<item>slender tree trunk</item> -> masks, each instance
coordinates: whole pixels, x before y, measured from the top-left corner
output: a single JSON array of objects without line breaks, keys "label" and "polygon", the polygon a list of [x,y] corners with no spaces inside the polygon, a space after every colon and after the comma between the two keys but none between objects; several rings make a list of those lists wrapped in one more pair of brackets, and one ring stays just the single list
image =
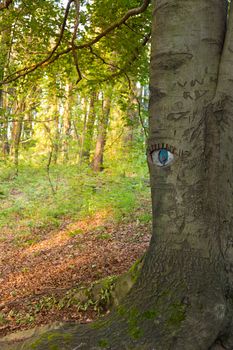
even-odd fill
[{"label": "slender tree trunk", "polygon": [[3,156],[5,160],[7,159],[10,153],[10,146],[8,138],[8,117],[6,114],[2,127],[2,142],[3,140],[2,146]]},{"label": "slender tree trunk", "polygon": [[0,94],[0,103],[2,112],[1,117],[3,119],[1,123],[1,132],[2,146],[2,150],[4,159],[7,159],[8,155],[9,157],[10,150],[10,146],[8,138],[8,131],[9,127],[8,114],[7,108],[8,102],[7,95],[5,92],[1,91]]},{"label": "slender tree trunk", "polygon": [[90,155],[93,139],[94,128],[96,117],[96,109],[97,95],[95,91],[94,90],[91,94],[88,116],[87,120],[86,129],[84,137],[84,148],[83,157],[87,160],[89,161],[90,157]]},{"label": "slender tree trunk", "polygon": [[31,110],[27,110],[25,113],[25,117],[23,125],[23,130],[22,137],[26,143],[30,140],[32,139],[33,133],[33,114]]},{"label": "slender tree trunk", "polygon": [[72,106],[71,102],[72,98],[72,85],[68,83],[67,82],[66,89],[66,99],[64,108],[63,119],[63,157],[64,161],[68,161],[69,157],[69,140],[71,129],[71,110]]},{"label": "slender tree trunk", "polygon": [[131,144],[132,144],[134,137],[134,132],[137,126],[138,122],[138,118],[137,114],[138,114],[137,102],[134,91],[136,87],[134,83],[134,85],[133,88],[130,94],[128,103],[128,107],[126,111],[126,118],[127,116],[125,131],[123,141],[126,147],[127,147]]},{"label": "slender tree trunk", "polygon": [[[3,156],[5,152],[4,151],[4,139],[5,135],[4,118],[5,120],[4,116],[5,112],[4,114],[3,103],[3,90],[0,90],[0,119],[1,117],[0,124],[0,135],[1,147],[3,152]],[[0,75],[1,77],[1,73]]]},{"label": "slender tree trunk", "polygon": [[99,171],[103,170],[103,165],[104,149],[106,141],[107,135],[107,129],[109,121],[110,112],[111,104],[111,96],[106,95],[104,98],[103,103],[102,112],[99,118],[98,126],[97,137],[94,156],[92,163],[92,167],[94,171]]},{"label": "slender tree trunk", "polygon": [[58,160],[60,148],[60,118],[59,109],[58,100],[57,96],[54,96],[54,98],[52,108],[52,116],[54,119],[53,141],[53,163],[56,164]]},{"label": "slender tree trunk", "polygon": [[[7,86],[3,87],[5,88],[1,87],[0,92],[0,118],[3,119],[0,123],[1,132],[0,139],[3,143],[1,144],[4,160],[8,157],[10,149],[8,139],[8,125],[7,102]],[[6,29],[2,30],[0,37],[1,57],[0,60],[0,81],[2,81],[4,77],[6,67],[8,63],[8,57],[10,44],[11,30],[11,26],[9,25],[10,26]]]},{"label": "slender tree trunk", "polygon": [[94,350],[103,348],[114,350],[126,349],[145,350],[233,350],[233,280],[232,276],[233,248],[232,240],[233,222],[233,166],[233,116],[233,5],[230,13],[226,37],[225,32],[227,17],[227,3],[221,0],[157,0],[153,12],[153,22],[151,67],[150,132],[148,144],[148,160],[151,179],[153,214],[153,236],[140,274],[135,284],[122,303],[105,321],[91,327],[68,326],[45,335],[34,343],[34,349],[47,349],[58,344],[60,349]]},{"label": "slender tree trunk", "polygon": [[11,143],[12,141],[11,154],[13,155],[14,163],[16,171],[16,175],[18,175],[19,167],[19,155],[20,145],[22,133],[23,123],[25,111],[25,107],[26,105],[25,101],[21,100],[18,101],[16,100],[13,107],[13,111],[14,119],[11,132]]},{"label": "slender tree trunk", "polygon": [[16,175],[18,174],[19,162],[19,154],[21,138],[23,122],[24,118],[24,114],[25,106],[24,102],[20,102],[18,107],[17,108],[16,120],[13,122],[12,135],[13,149],[13,153],[14,163],[16,171]]},{"label": "slender tree trunk", "polygon": [[80,139],[80,143],[79,160],[79,164],[81,164],[83,159],[84,149],[85,136],[87,127],[87,120],[88,116],[87,111],[87,103],[86,99],[83,99],[84,111],[84,118],[83,123],[82,134]]}]

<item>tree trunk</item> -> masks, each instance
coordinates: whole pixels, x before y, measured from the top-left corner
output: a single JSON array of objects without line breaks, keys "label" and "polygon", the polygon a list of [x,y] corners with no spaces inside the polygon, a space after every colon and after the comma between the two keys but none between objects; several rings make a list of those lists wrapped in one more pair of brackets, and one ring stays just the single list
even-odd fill
[{"label": "tree trunk", "polygon": [[[153,214],[153,236],[140,274],[135,284],[122,303],[107,319],[89,327],[70,325],[44,335],[31,348],[44,350],[51,348],[88,350],[92,349],[177,350],[233,350],[233,302],[232,267],[233,255],[232,230],[233,220],[233,166],[232,144],[233,140],[233,9],[231,10],[226,35],[225,30],[227,18],[226,2],[219,0],[158,0],[153,11],[153,21],[151,67],[150,134],[148,144],[148,157],[151,179]],[[162,148],[164,155],[169,155],[168,159],[159,156]],[[18,349],[26,349],[30,348],[26,345]]]},{"label": "tree trunk", "polygon": [[96,117],[96,107],[97,95],[95,91],[94,90],[91,94],[90,102],[89,107],[88,117],[87,119],[86,128],[84,136],[83,155],[84,159],[85,158],[88,162],[90,158],[90,153],[92,145],[93,139],[94,128]]},{"label": "tree trunk", "polygon": [[63,120],[63,159],[64,161],[68,161],[69,157],[69,140],[71,129],[71,111],[72,105],[71,107],[72,93],[72,84],[68,83],[66,85],[66,99],[64,107]]},{"label": "tree trunk", "polygon": [[16,118],[16,120],[14,120],[12,130],[12,141],[13,145],[12,149],[13,153],[14,163],[16,171],[16,175],[18,175],[19,161],[19,154],[21,138],[23,122],[24,118],[25,104],[25,102],[21,101],[20,102],[16,102],[16,106],[15,108],[16,114],[15,112]]},{"label": "tree trunk", "polygon": [[[8,156],[10,151],[10,147],[8,139],[8,126],[9,128],[8,122],[7,101],[8,99],[7,92],[6,92],[8,88],[6,85],[5,88],[1,87],[0,92],[0,133],[1,146],[3,154],[5,160]],[[2,81],[3,80],[6,68],[8,65],[8,57],[10,49],[11,28],[10,24],[8,28],[1,31],[0,38],[1,55],[0,60],[0,81]]]},{"label": "tree trunk", "polygon": [[135,83],[134,82],[132,89],[131,89],[128,101],[128,107],[126,111],[126,122],[124,135],[123,140],[123,144],[127,147],[131,145],[134,139],[134,134],[135,130],[138,125],[138,109],[136,95],[135,91],[136,89]]},{"label": "tree trunk", "polygon": [[83,124],[82,133],[80,139],[80,146],[79,157],[78,161],[80,165],[81,164],[83,159],[84,152],[84,148],[85,136],[87,128],[87,116],[88,118],[87,109],[87,103],[86,99],[83,99],[81,102],[84,107],[83,115],[84,119],[83,120]]},{"label": "tree trunk", "polygon": [[60,148],[60,120],[58,96],[54,96],[54,99],[52,107],[52,117],[54,120],[53,140],[53,163],[56,164],[58,160]]},{"label": "tree trunk", "polygon": [[107,133],[107,129],[109,121],[110,110],[111,106],[111,97],[106,95],[103,100],[103,103],[102,112],[99,118],[98,127],[98,131],[96,143],[95,151],[92,163],[92,167],[94,171],[99,171],[103,170],[103,163],[104,149],[106,141]]},{"label": "tree trunk", "polygon": [[2,113],[1,114],[1,119],[2,119],[0,124],[1,130],[1,139],[2,145],[1,143],[2,149],[2,151],[4,159],[6,160],[9,155],[10,151],[10,146],[8,138],[8,134],[9,124],[7,106],[8,102],[7,93],[6,93],[1,90],[0,93],[0,108]]}]

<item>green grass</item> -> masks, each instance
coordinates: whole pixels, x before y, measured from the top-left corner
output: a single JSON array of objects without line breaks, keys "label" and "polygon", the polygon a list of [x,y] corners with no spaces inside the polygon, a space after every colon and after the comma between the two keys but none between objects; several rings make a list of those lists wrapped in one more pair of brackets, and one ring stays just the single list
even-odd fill
[{"label": "green grass", "polygon": [[146,223],[144,224],[151,222],[151,216],[152,216],[150,212],[148,213],[143,213],[138,216],[138,220],[142,223]]},{"label": "green grass", "polygon": [[[59,165],[51,167],[50,178],[56,193],[53,193],[46,171],[44,167],[24,165],[20,167],[18,177],[14,177],[14,169],[0,165],[0,201],[1,205],[0,216],[0,228],[1,234],[0,239],[4,239],[4,234],[13,232],[16,241],[23,241],[29,244],[35,242],[35,237],[32,238],[32,234],[45,232],[49,230],[60,226],[64,220],[77,220],[85,218],[102,211],[107,211],[110,220],[125,220],[132,219],[131,215],[140,205],[142,198],[149,198],[149,189],[145,184],[145,179],[147,176],[147,170],[145,166],[138,173],[136,168],[134,174],[131,169],[130,173],[122,172],[115,169],[109,169],[97,174],[93,172],[85,166],[81,168],[75,165]],[[150,217],[146,214],[140,214],[138,220],[146,223]],[[72,235],[80,234],[80,232],[71,232]]]}]

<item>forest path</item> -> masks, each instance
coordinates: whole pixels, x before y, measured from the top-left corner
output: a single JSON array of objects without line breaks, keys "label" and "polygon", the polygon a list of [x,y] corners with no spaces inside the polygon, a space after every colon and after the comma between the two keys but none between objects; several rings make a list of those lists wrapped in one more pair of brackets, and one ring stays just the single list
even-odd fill
[{"label": "forest path", "polygon": [[[108,276],[119,275],[128,270],[135,260],[142,256],[148,246],[151,234],[151,224],[135,220],[116,223],[108,220],[108,212],[97,212],[94,216],[67,225],[62,230],[54,230],[44,234],[38,241],[26,246],[17,246],[10,240],[3,240],[0,245],[0,337],[11,332],[57,321],[76,320],[80,322],[88,322],[97,317],[97,310],[90,306],[85,310],[81,310],[74,304],[70,302],[67,295],[70,291],[92,283]],[[149,200],[136,210],[150,210],[150,202]]]}]

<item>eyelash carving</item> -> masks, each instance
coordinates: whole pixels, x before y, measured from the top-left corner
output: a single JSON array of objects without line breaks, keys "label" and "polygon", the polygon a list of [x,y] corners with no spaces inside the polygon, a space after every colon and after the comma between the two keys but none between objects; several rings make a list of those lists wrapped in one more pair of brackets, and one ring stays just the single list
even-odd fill
[{"label": "eyelash carving", "polygon": [[177,152],[177,150],[175,147],[168,144],[162,143],[158,144],[151,145],[148,149],[150,158],[150,159],[153,164],[155,164],[160,167],[164,167],[170,164],[174,161],[174,156],[176,155],[180,155],[184,152],[180,151]]},{"label": "eyelash carving", "polygon": [[148,149],[150,153],[150,154],[155,151],[162,150],[160,149],[165,149],[170,152],[174,154],[176,154],[176,148],[170,145],[164,143],[160,143],[158,144],[150,145]]}]

